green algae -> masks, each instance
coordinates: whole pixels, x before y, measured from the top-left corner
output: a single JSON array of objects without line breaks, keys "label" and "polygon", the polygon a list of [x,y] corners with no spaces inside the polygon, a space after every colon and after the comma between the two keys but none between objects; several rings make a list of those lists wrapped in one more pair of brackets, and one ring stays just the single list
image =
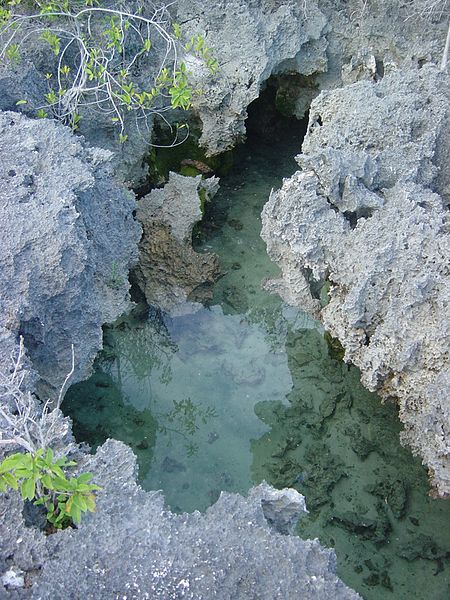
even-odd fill
[{"label": "green algae", "polygon": [[182,143],[173,145],[173,129],[159,127],[154,135],[156,144],[148,154],[147,161],[149,168],[149,181],[150,187],[160,186],[168,180],[170,171],[187,176],[196,176],[203,173],[192,164],[184,165],[183,160],[197,161],[210,169],[212,173],[220,177],[225,175],[231,170],[233,163],[233,152],[229,151],[213,156],[208,156],[204,148],[200,146],[199,142],[201,131],[198,123],[193,123],[189,130],[189,134]]}]

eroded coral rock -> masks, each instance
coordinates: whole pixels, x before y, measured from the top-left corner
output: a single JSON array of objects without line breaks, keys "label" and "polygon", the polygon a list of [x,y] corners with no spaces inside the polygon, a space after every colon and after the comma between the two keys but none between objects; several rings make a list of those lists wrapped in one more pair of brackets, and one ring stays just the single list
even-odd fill
[{"label": "eroded coral rock", "polygon": [[[335,574],[336,562],[334,551],[322,548],[317,539],[305,541],[288,534],[305,510],[303,497],[293,490],[275,490],[265,483],[252,489],[247,498],[232,493],[222,493],[218,501],[203,514],[197,513],[176,515],[165,509],[161,492],[145,492],[135,483],[136,461],[130,449],[120,442],[109,440],[92,456],[86,456],[82,469],[95,473],[95,480],[103,489],[98,493],[97,512],[84,518],[78,529],[69,529],[47,537],[38,531],[27,535],[26,554],[19,549],[25,542],[16,543],[17,537],[27,533],[16,509],[11,535],[4,536],[0,558],[8,555],[21,570],[34,570],[40,567],[31,586],[21,597],[34,599],[79,598],[106,600],[115,597],[154,598],[221,599],[257,597],[263,600],[285,599],[289,598],[357,600],[359,595],[344,585]],[[5,523],[5,533],[9,533],[10,527]],[[4,569],[5,562],[0,560],[0,569]],[[30,554],[31,543],[35,550]]]},{"label": "eroded coral rock", "polygon": [[295,0],[276,2],[272,0],[223,0],[206,4],[201,0],[180,0],[177,4],[179,22],[184,22],[187,35],[195,35],[199,32],[206,32],[206,41],[211,46],[221,68],[213,77],[201,64],[188,63],[192,76],[204,93],[193,100],[195,109],[204,125],[200,143],[213,155],[232,148],[245,133],[245,123],[248,105],[259,96],[262,84],[273,74],[292,72],[308,75],[326,70],[327,64],[326,48],[327,42],[325,35],[327,20],[314,1],[305,6]]},{"label": "eroded coral rock", "polygon": [[219,277],[221,272],[216,255],[211,253],[196,253],[192,247],[192,231],[195,224],[202,219],[200,194],[207,200],[215,194],[218,188],[218,179],[214,177],[204,180],[200,175],[196,177],[187,177],[171,172],[168,183],[163,188],[154,190],[138,202],[137,217],[143,228],[143,236],[140,243],[140,261],[137,273],[139,282],[145,293],[147,302],[173,314],[178,310],[185,310],[187,300],[204,299],[208,293],[206,285],[212,285]]},{"label": "eroded coral rock", "polygon": [[0,327],[0,364],[8,364],[19,335],[23,336],[28,354],[41,379],[40,390],[44,399],[58,390],[71,367],[71,343],[74,347],[76,367],[72,382],[87,377],[94,357],[102,345],[102,324],[113,321],[129,307],[127,270],[137,261],[137,246],[140,230],[133,218],[134,196],[112,178],[110,152],[87,146],[80,137],[75,137],[68,128],[48,120],[33,120],[17,113],[0,112],[0,221],[2,225],[0,252],[0,280],[1,294]]},{"label": "eroded coral rock", "polygon": [[[418,71],[391,72],[379,83],[359,82],[331,92],[324,92],[312,103],[309,130],[302,149],[305,153],[297,158],[302,169],[285,181],[281,190],[273,193],[263,212],[263,234],[270,256],[282,267],[282,282],[270,282],[269,287],[320,317],[331,334],[340,340],[345,350],[345,359],[361,368],[363,385],[387,398],[397,398],[404,427],[402,437],[429,467],[432,483],[441,497],[450,494],[450,394],[448,358],[450,335],[448,316],[449,289],[448,266],[450,257],[448,211],[444,203],[448,193],[446,157],[449,153],[449,77],[429,64]],[[320,282],[331,281],[328,304],[323,309],[310,283],[312,279]]]}]

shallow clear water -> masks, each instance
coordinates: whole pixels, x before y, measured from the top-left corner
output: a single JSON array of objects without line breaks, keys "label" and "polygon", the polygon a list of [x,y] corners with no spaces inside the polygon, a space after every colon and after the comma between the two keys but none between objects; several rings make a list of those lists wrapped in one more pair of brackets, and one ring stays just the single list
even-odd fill
[{"label": "shallow clear water", "polygon": [[139,306],[133,314],[105,330],[105,350],[98,356],[95,373],[88,381],[71,387],[64,403],[65,411],[73,417],[76,436],[96,446],[110,436],[126,441],[138,455],[141,484],[147,489],[163,489],[169,506],[175,511],[205,510],[223,490],[246,493],[250,486],[264,479],[278,486],[293,486],[306,495],[310,513],[298,526],[301,537],[319,537],[324,544],[336,548],[340,576],[366,599],[447,599],[448,581],[445,570],[450,546],[448,531],[449,504],[428,498],[426,474],[420,464],[398,442],[400,427],[394,406],[383,405],[359,384],[359,372],[336,359],[324,339],[321,326],[301,311],[285,306],[279,298],[261,291],[261,281],[279,272],[269,260],[259,235],[261,209],[272,187],[279,187],[282,176],[288,176],[297,168],[293,158],[301,144],[300,132],[286,130],[279,143],[248,145],[237,152],[233,172],[221,180],[221,191],[209,209],[207,222],[195,241],[199,251],[217,251],[226,274],[216,285],[211,303],[193,315],[171,318]]}]

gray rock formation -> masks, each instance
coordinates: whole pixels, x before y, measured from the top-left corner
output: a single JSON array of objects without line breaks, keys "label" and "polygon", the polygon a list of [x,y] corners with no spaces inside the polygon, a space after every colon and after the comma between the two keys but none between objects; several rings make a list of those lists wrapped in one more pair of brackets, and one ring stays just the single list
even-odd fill
[{"label": "gray rock formation", "polygon": [[219,185],[216,177],[203,180],[201,175],[194,177],[187,177],[171,172],[168,183],[163,188],[154,190],[138,202],[137,218],[143,229],[143,235],[139,247],[139,266],[137,270],[138,281],[145,293],[147,302],[173,314],[179,310],[185,310],[187,301],[193,299],[200,288],[207,294],[207,285],[212,285],[219,277],[221,273],[217,257],[211,253],[196,253],[192,247],[192,233],[194,225],[202,218],[201,206],[215,195]]},{"label": "gray rock formation", "polygon": [[[96,474],[95,481],[104,488],[98,493],[97,512],[85,518],[79,529],[68,529],[47,537],[36,530],[25,528],[20,510],[21,502],[16,494],[6,497],[1,495],[0,524],[3,535],[0,556],[0,574],[10,590],[1,597],[16,598],[109,600],[116,597],[140,600],[146,598],[189,598],[193,600],[260,598],[269,600],[293,598],[318,599],[358,599],[358,595],[343,584],[335,574],[335,556],[333,551],[323,549],[317,540],[307,541],[285,534],[305,510],[303,497],[293,490],[276,491],[264,483],[250,491],[248,498],[226,493],[203,515],[197,513],[176,515],[164,509],[164,499],[160,492],[145,492],[135,483],[136,461],[134,455],[124,444],[110,440],[99,448],[95,456],[87,456],[81,467]],[[28,587],[17,589],[22,579]]]},{"label": "gray rock formation", "polygon": [[16,345],[19,334],[24,336],[26,348],[34,369],[41,378],[40,391],[44,398],[59,389],[71,366],[71,344],[74,344],[76,369],[72,382],[87,377],[96,354],[102,346],[102,325],[115,319],[129,307],[128,270],[137,261],[137,245],[140,229],[133,219],[134,196],[114,180],[111,170],[111,152],[85,146],[82,138],[73,136],[67,128],[47,120],[32,120],[19,113],[0,113],[0,221],[2,225],[2,242],[0,248],[0,344],[0,364],[9,364],[9,355]]},{"label": "gray rock formation", "polygon": [[[327,21],[313,0],[304,6],[295,0],[284,2],[268,0],[237,0],[206,3],[200,0],[180,0],[169,9],[174,13],[174,20],[182,24],[183,32],[187,39],[192,35],[203,34],[221,66],[220,70],[213,78],[203,61],[190,54],[186,60],[192,87],[203,92],[194,97],[194,112],[199,115],[203,125],[202,145],[213,155],[233,147],[245,132],[246,107],[259,95],[261,85],[274,73],[294,70],[306,75],[325,70],[327,62],[325,52],[327,43],[323,34]],[[148,128],[138,126],[133,113],[126,114],[128,137],[127,143],[119,147],[117,141],[117,129],[102,112],[83,109],[79,130],[91,144],[114,151],[113,161],[116,174],[124,180],[137,184],[145,176],[146,168],[144,157],[148,153],[152,132],[153,119],[149,121]],[[22,50],[21,65],[0,65],[0,109],[33,112],[34,107],[41,106],[47,89],[46,73],[56,74],[52,56],[37,38],[29,37]],[[155,34],[151,55],[148,60],[141,60],[134,76],[137,83],[150,81],[157,74],[164,55],[164,45]],[[16,107],[17,100],[27,100],[27,104]],[[179,119],[180,115],[169,115],[169,119]]]},{"label": "gray rock formation", "polygon": [[[192,86],[204,92],[195,96],[193,111],[200,117],[203,127],[201,143],[210,154],[216,154],[233,147],[244,134],[248,105],[259,96],[260,91],[271,75],[280,76],[279,84],[288,98],[290,110],[301,117],[320,89],[330,89],[363,78],[378,78],[396,66],[416,68],[429,61],[439,59],[444,47],[447,24],[446,18],[436,9],[433,19],[424,19],[420,10],[420,2],[408,3],[397,0],[371,0],[370,6],[361,0],[250,0],[218,0],[206,3],[201,0],[180,0],[171,4],[174,20],[182,24],[183,34],[187,36],[203,34],[221,68],[213,77],[200,59],[190,56],[187,61]],[[145,160],[152,134],[153,119],[148,124],[148,129],[138,128],[133,114],[126,115],[129,136],[126,144],[118,146],[116,129],[108,116],[84,110],[79,130],[91,144],[114,151],[112,159],[116,175],[135,186],[143,180],[147,170]],[[40,106],[47,91],[46,73],[54,73],[54,62],[46,47],[30,37],[21,49],[22,59],[19,65],[0,65],[0,109],[33,112],[35,107]],[[145,83],[157,73],[164,50],[156,35],[149,59],[141,60],[134,76],[137,82]],[[181,115],[165,113],[166,118],[178,120]],[[28,104],[16,106],[17,101],[27,99]]]},{"label": "gray rock formation", "polygon": [[320,89],[331,89],[359,79],[377,79],[393,68],[418,68],[430,61],[439,61],[444,47],[448,21],[437,9],[431,19],[425,19],[420,10],[420,1],[413,6],[400,0],[372,0],[369,4],[360,0],[308,0],[300,2],[293,0],[282,1],[264,0],[220,0],[206,4],[200,0],[178,0],[177,5],[177,18],[189,35],[204,34],[221,68],[212,78],[200,62],[191,61],[189,65],[193,81],[205,92],[194,100],[194,108],[203,123],[203,133],[200,142],[212,155],[233,147],[245,132],[245,121],[249,104],[258,97],[267,80],[273,75],[278,79],[281,104],[287,102],[290,112],[301,118]]},{"label": "gray rock formation", "polygon": [[[282,267],[283,281],[270,283],[270,288],[279,291],[288,301],[303,306],[321,318],[325,326],[345,347],[345,359],[361,368],[363,384],[370,390],[376,390],[385,398],[398,398],[403,426],[402,438],[428,466],[432,484],[440,497],[450,494],[450,424],[448,353],[450,338],[448,311],[450,292],[448,273],[450,250],[448,240],[448,213],[444,201],[449,195],[447,165],[449,151],[449,77],[432,66],[425,66],[421,70],[392,72],[379,83],[359,82],[331,92],[324,92],[312,103],[308,133],[298,160],[301,169],[272,195],[263,212],[263,234],[270,256]],[[329,304],[323,309],[310,290],[311,279],[321,282],[330,281]]]},{"label": "gray rock formation", "polygon": [[259,96],[262,84],[273,74],[290,71],[308,75],[326,70],[326,42],[324,35],[327,20],[317,7],[316,1],[305,4],[296,0],[281,1],[265,0],[221,0],[206,4],[201,0],[180,0],[177,4],[179,21],[185,25],[188,34],[204,33],[220,65],[220,69],[212,79],[201,64],[189,63],[193,78],[204,93],[194,100],[194,107],[202,122],[203,132],[200,142],[211,154],[216,154],[231,148],[244,136],[248,105]]}]

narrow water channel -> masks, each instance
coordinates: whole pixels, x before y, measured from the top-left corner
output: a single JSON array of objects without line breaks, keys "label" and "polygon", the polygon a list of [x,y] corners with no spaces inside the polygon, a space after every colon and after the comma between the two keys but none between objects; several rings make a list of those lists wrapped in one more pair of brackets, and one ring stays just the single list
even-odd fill
[{"label": "narrow water channel", "polygon": [[321,326],[305,313],[284,304],[280,298],[262,291],[261,280],[279,273],[267,256],[260,236],[260,212],[270,192],[297,169],[293,158],[300,148],[305,125],[279,119],[274,130],[271,111],[261,127],[264,106],[257,104],[249,122],[249,142],[236,151],[234,169],[221,180],[221,189],[211,205],[195,240],[197,251],[216,251],[226,274],[215,286],[212,302],[193,315],[171,318],[141,304],[133,313],[105,330],[104,351],[98,356],[92,378],[71,388],[66,397],[63,410],[73,418],[76,437],[95,448],[110,436],[125,441],[138,456],[140,484],[147,489],[163,489],[168,506],[175,511],[204,510],[217,499],[222,489],[245,494],[251,486],[264,479],[276,486],[293,486],[306,496],[310,514],[299,523],[298,533],[303,537],[319,537],[324,545],[336,548],[339,576],[368,600],[448,599],[449,504],[428,498],[426,471],[397,440],[400,427],[394,406],[383,404],[359,384],[359,371],[342,363],[325,340]]}]

